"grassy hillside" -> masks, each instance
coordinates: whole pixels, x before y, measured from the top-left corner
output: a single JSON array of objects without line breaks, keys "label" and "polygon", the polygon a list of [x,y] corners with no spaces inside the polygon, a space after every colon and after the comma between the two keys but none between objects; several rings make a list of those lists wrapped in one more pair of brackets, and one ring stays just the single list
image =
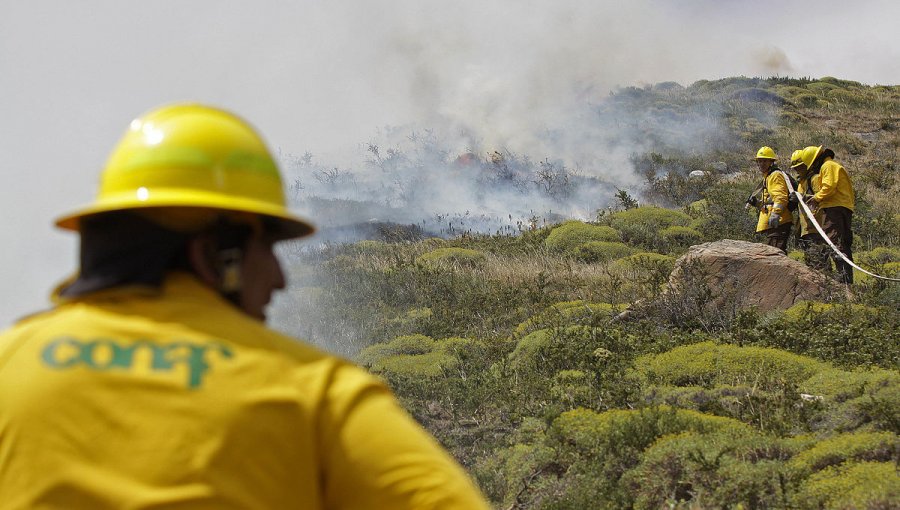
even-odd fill
[{"label": "grassy hillside", "polygon": [[[772,145],[782,157],[803,146],[824,143],[851,172],[858,196],[856,260],[877,273],[900,276],[900,184],[896,166],[900,135],[900,87],[872,87],[830,78],[819,80],[733,78],[683,87],[671,83],[619,91],[597,106],[597,116],[633,112],[624,131],[660,141],[652,151],[633,155],[634,166],[645,181],[640,194],[619,193],[615,205],[598,209],[594,221],[521,226],[518,232],[388,242],[372,240],[292,252],[288,258],[293,290],[273,313],[278,327],[350,356],[389,382],[409,411],[463,463],[498,508],[894,508],[900,497],[900,285],[858,276],[851,299],[839,296],[827,303],[803,303],[767,316],[748,309],[732,315],[699,313],[708,294],[698,279],[691,298],[632,323],[613,319],[630,303],[659,295],[674,262],[690,245],[725,238],[754,240],[755,221],[742,207],[758,178],[748,161],[760,145]],[[710,134],[699,153],[671,144],[678,137],[657,131],[712,115],[726,129]],[[644,122],[662,115],[674,123]],[[687,177],[692,170],[706,171],[703,178]]]}]

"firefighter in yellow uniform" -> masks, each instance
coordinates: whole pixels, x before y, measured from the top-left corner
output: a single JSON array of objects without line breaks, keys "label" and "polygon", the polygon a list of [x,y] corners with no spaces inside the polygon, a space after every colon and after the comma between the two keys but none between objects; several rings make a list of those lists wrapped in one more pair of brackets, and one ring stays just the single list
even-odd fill
[{"label": "firefighter in yellow uniform", "polygon": [[[814,269],[825,272],[830,272],[830,264],[828,254],[830,250],[823,239],[802,210],[798,214],[800,230],[799,244],[804,254],[804,258],[807,265]],[[812,197],[821,187],[821,175],[817,172],[810,172],[803,162],[801,157],[803,151],[798,149],[793,152],[791,159],[791,169],[797,173],[798,190],[804,197],[804,202]],[[821,210],[814,214],[815,220],[821,225],[823,221],[823,214]]]},{"label": "firefighter in yellow uniform", "polygon": [[200,105],[176,105],[155,110],[133,121],[105,167],[98,197],[92,205],[59,219],[57,225],[81,234],[80,272],[56,289],[54,309],[25,318],[0,336],[0,508],[135,509],[274,509],[480,509],[488,506],[463,469],[402,409],[384,384],[358,367],[265,327],[265,308],[273,292],[286,284],[272,244],[312,234],[312,225],[287,211],[278,168],[263,142],[248,124],[228,112]]},{"label": "firefighter in yellow uniform", "polygon": [[765,234],[767,240],[766,244],[777,248],[786,254],[788,241],[793,225],[793,217],[788,208],[789,193],[785,175],[777,166],[777,156],[772,148],[765,146],[758,150],[755,160],[764,180],[761,188],[761,197],[752,196],[749,202],[759,210],[756,232]]},{"label": "firefighter in yellow uniform", "polygon": [[[809,146],[800,150],[797,155],[800,161],[798,172],[802,171],[814,176],[818,175],[818,188],[812,180],[813,193],[806,202],[814,212],[825,233],[834,245],[851,261],[853,236],[852,229],[852,219],[855,203],[855,195],[852,182],[846,169],[834,159],[836,153],[823,146]],[[843,284],[853,284],[853,267],[832,251],[831,256],[834,261],[838,278]]]}]

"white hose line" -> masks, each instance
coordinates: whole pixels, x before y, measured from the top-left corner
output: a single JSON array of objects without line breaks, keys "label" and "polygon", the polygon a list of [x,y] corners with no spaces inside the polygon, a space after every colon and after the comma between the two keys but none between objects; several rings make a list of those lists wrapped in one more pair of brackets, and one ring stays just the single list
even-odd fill
[{"label": "white hose line", "polygon": [[[891,278],[875,274],[860,267],[846,257],[833,243],[815,219],[813,213],[803,199],[803,195],[797,191],[791,190],[791,193],[796,194],[799,200],[798,204],[821,236],[824,241],[829,245],[834,252],[838,255],[847,263],[854,268],[864,273],[876,278],[891,281],[900,281],[900,278]],[[788,184],[788,188],[793,188],[787,179]]]}]

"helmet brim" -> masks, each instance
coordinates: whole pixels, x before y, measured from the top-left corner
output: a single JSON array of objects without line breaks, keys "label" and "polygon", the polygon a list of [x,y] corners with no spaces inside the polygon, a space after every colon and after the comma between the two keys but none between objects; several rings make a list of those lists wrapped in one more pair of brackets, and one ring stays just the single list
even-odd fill
[{"label": "helmet brim", "polygon": [[293,214],[284,207],[261,201],[236,197],[224,197],[219,193],[180,190],[167,192],[156,190],[152,201],[141,200],[130,194],[107,196],[91,205],[62,216],[54,221],[57,227],[68,230],[79,231],[81,219],[103,213],[134,210],[149,211],[162,208],[191,208],[230,212],[256,214],[270,218],[274,229],[271,233],[278,240],[294,239],[309,236],[316,230],[312,223],[306,219]]}]

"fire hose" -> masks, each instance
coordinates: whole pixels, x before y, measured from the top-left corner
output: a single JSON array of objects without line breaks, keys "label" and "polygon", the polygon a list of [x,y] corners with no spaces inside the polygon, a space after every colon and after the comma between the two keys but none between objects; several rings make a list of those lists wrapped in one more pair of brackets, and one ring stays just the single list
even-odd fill
[{"label": "fire hose", "polygon": [[804,197],[799,191],[794,190],[789,178],[782,172],[781,172],[787,185],[790,195],[796,195],[798,200],[798,204],[802,212],[808,219],[815,228],[822,238],[835,253],[848,264],[857,270],[875,278],[891,281],[900,281],[900,278],[892,278],[878,275],[862,268],[857,265],[838,249],[825,232],[816,220],[813,213],[805,202]]}]

